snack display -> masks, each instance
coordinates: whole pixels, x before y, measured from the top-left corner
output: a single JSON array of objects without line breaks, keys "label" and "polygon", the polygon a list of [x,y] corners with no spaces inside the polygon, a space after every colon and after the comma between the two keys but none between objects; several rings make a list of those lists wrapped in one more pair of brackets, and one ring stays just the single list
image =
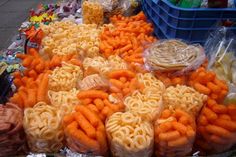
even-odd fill
[{"label": "snack display", "polygon": [[10,103],[8,103],[5,105],[0,104],[0,146],[1,150],[0,157],[13,156],[19,154],[25,153],[27,151],[26,140],[23,127],[22,128],[23,118],[23,113],[21,107],[20,109],[17,105]]},{"label": "snack display", "polygon": [[165,104],[165,108],[172,110],[179,108],[195,116],[198,115],[198,114],[207,98],[208,97],[202,94],[201,94],[195,90],[193,88],[182,85],[177,85],[176,87],[172,86],[168,87],[164,93],[163,96],[163,103]]},{"label": "snack display", "polygon": [[56,152],[60,150],[64,145],[63,144],[64,136],[63,129],[61,124],[61,118],[60,114],[56,108],[52,106],[50,106],[42,102],[38,102],[33,108],[29,108],[25,109],[24,114],[23,124],[25,131],[27,139],[28,144],[32,152]]},{"label": "snack display", "polygon": [[119,157],[150,157],[152,156],[153,146],[154,140],[153,142],[154,132],[152,125],[150,123],[146,121],[142,121],[141,117],[138,116],[129,112],[121,113],[123,112],[116,112],[118,113],[114,113],[111,117],[110,116],[106,123],[106,130],[108,135],[108,139],[110,144],[110,148],[113,155]]},{"label": "snack display", "polygon": [[155,123],[155,133],[156,153],[155,151],[156,156],[179,157],[188,155],[192,150],[193,143],[196,135],[196,128],[195,119],[190,115],[186,112],[182,111],[184,110],[177,109],[173,111],[166,109],[162,112],[160,119],[158,119]]},{"label": "snack display", "polygon": [[164,41],[160,41],[153,44],[145,53],[145,62],[148,68],[153,69],[151,70],[170,71],[181,71],[183,72],[193,70],[204,62],[205,56],[203,48],[201,46],[189,45],[177,40],[168,40]]},{"label": "snack display", "polygon": [[[197,44],[191,45],[178,39],[172,39],[160,40],[155,37],[156,31],[143,12],[130,16],[130,12],[134,13],[134,9],[138,9],[139,1],[135,0],[85,0],[81,2],[77,0],[71,0],[52,7],[44,8],[40,7],[39,15],[45,15],[41,11],[46,10],[53,15],[55,10],[60,17],[49,23],[41,19],[38,23],[29,23],[27,30],[20,30],[26,35],[25,48],[21,51],[7,54],[16,57],[20,68],[4,79],[8,81],[10,90],[6,96],[0,94],[0,102],[3,98],[7,103],[0,106],[0,157],[14,156],[38,153],[48,153],[52,155],[79,156],[152,157],[176,157],[210,155],[218,155],[235,149],[236,141],[236,108],[235,97],[236,89],[234,84],[235,48],[234,39],[227,40],[226,36],[217,37],[213,42],[208,42],[204,48]],[[21,34],[22,44],[25,35]],[[2,53],[0,53],[0,63],[2,60]],[[3,80],[0,85],[5,85]]]}]

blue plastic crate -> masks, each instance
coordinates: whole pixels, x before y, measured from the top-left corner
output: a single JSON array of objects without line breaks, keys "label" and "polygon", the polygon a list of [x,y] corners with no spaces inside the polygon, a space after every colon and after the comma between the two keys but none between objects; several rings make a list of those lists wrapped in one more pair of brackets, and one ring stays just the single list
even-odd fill
[{"label": "blue plastic crate", "polygon": [[[216,23],[221,20],[224,19],[223,17],[219,18],[191,18],[193,17],[185,18],[179,17],[179,18],[168,13],[174,12],[170,10],[172,9],[170,8],[174,7],[176,13],[179,12],[179,15],[183,14],[183,15],[187,16],[187,12],[182,12],[182,10],[188,10],[188,16],[199,15],[203,14],[202,12],[206,13],[207,9],[203,9],[199,8],[195,9],[187,9],[179,8],[175,6],[174,6],[170,3],[166,0],[157,0],[157,2],[154,2],[154,0],[142,0],[142,5],[143,9],[149,20],[153,22],[155,28],[154,31],[155,35],[162,39],[178,38],[181,39],[188,41],[192,43],[199,43],[204,44],[210,32],[217,30]],[[220,10],[221,9],[215,9],[215,10],[219,10],[218,11],[220,15],[226,15],[228,14],[221,11]],[[232,27],[230,28],[235,34],[236,32],[236,27]],[[222,9],[224,10],[234,10],[235,14],[234,16],[236,17],[236,9],[229,9]],[[166,4],[166,6],[164,5],[160,5],[162,4]],[[208,10],[214,10],[213,8]],[[177,8],[180,10],[178,12]],[[200,12],[197,10],[201,10]],[[231,20],[233,19],[235,18],[231,18]]]}]

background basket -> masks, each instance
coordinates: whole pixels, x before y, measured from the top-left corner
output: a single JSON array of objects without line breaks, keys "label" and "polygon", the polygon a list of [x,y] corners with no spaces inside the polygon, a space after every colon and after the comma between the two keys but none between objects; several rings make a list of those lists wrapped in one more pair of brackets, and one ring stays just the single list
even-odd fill
[{"label": "background basket", "polygon": [[[142,8],[149,20],[153,22],[154,26],[154,31],[155,35],[162,39],[179,38],[188,41],[192,43],[199,43],[204,44],[210,32],[215,31],[217,27],[222,26],[222,22],[229,21],[236,22],[236,8],[181,8],[172,4],[167,0],[142,0]],[[236,34],[236,23],[229,28],[234,34]]]}]

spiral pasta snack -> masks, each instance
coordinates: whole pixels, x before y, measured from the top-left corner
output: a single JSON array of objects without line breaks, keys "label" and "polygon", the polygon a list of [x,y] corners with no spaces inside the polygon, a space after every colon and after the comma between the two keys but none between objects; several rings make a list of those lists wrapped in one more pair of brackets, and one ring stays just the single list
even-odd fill
[{"label": "spiral pasta snack", "polygon": [[148,122],[147,121],[143,121],[140,117],[129,112],[121,113],[123,112],[118,112],[110,116],[106,123],[106,130],[108,135],[109,143],[110,141],[110,146],[113,156],[118,157],[149,157],[152,155],[153,147],[153,143],[154,133],[152,125]]},{"label": "spiral pasta snack", "polygon": [[49,77],[49,90],[58,91],[68,91],[77,86],[77,81],[82,79],[83,75],[83,73],[79,66],[74,65],[66,63],[64,63],[63,62],[62,67],[58,67],[54,69],[52,73]]},{"label": "spiral pasta snack", "polygon": [[87,107],[82,105],[77,105],[75,109],[75,112],[64,117],[63,124],[66,137],[67,146],[73,151],[87,154],[96,155],[105,155],[107,152],[107,145],[106,134],[104,125],[100,119],[99,119],[98,115]]},{"label": "spiral pasta snack", "polygon": [[56,152],[60,150],[63,146],[64,135],[63,130],[61,123],[61,119],[60,112],[54,107],[41,102],[37,103],[33,108],[29,108],[25,109],[24,114],[23,124],[27,138],[29,147],[31,151],[36,152]]},{"label": "spiral pasta snack", "polygon": [[1,150],[0,157],[12,156],[17,155],[26,151],[26,140],[24,132],[22,125],[23,117],[23,113],[21,109],[16,105],[11,103],[8,103],[5,105],[0,104],[0,148]]},{"label": "spiral pasta snack", "polygon": [[173,111],[173,112],[167,109],[165,109],[162,113],[160,119],[158,119],[155,123],[155,152],[156,156],[171,157],[182,157],[188,155],[192,150],[193,143],[196,135],[196,126],[194,118],[187,113],[179,109]]},{"label": "spiral pasta snack", "polygon": [[194,89],[193,88],[182,85],[177,85],[176,87],[172,86],[168,87],[164,93],[163,96],[163,101],[165,105],[165,108],[167,108],[171,110],[178,108],[183,110],[194,115],[194,116],[198,115],[198,114],[207,98],[208,97],[202,94],[201,94]]}]

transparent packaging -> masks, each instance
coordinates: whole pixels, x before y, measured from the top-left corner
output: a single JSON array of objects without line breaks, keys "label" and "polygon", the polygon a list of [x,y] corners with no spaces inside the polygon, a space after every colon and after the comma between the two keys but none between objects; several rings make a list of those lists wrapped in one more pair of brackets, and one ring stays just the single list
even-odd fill
[{"label": "transparent packaging", "polygon": [[180,157],[189,155],[192,151],[193,143],[195,139],[196,133],[196,126],[194,118],[189,114],[188,113],[183,111],[184,110],[177,109],[173,111],[167,109],[162,112],[162,114],[160,118],[156,120],[155,125],[155,154],[156,156],[165,157],[169,156],[174,157]]},{"label": "transparent packaging", "polygon": [[27,148],[26,144],[26,140],[22,124],[23,116],[23,112],[17,105],[10,103],[8,103],[5,105],[0,104],[0,146],[1,150],[0,157],[13,156],[17,154],[21,154],[26,152]]},{"label": "transparent packaging", "polygon": [[116,112],[111,116],[108,119],[106,123],[106,129],[112,155],[115,157],[151,157],[153,152],[154,134],[154,132],[152,124],[147,121],[143,121],[140,117],[130,112],[126,112],[124,113],[120,112]]},{"label": "transparent packaging", "polygon": [[179,40],[172,39],[170,40],[165,40],[159,41],[155,43],[147,49],[145,50],[144,55],[144,59],[146,68],[150,70],[157,71],[168,72],[175,71],[174,74],[179,74],[179,75],[196,69],[204,62],[206,55],[205,57],[204,49],[199,45],[189,45]]}]

